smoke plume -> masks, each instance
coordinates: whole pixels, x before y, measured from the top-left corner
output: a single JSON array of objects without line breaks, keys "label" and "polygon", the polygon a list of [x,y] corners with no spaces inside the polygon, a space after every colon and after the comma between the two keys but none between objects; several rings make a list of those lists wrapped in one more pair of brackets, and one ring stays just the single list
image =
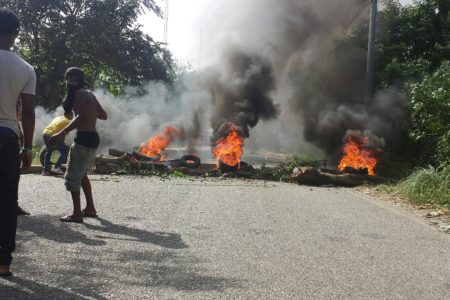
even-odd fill
[{"label": "smoke plume", "polygon": [[233,123],[237,128],[242,137],[247,138],[250,136],[250,129],[256,126],[260,119],[265,120],[276,118],[279,109],[274,105],[271,94],[275,88],[275,78],[273,74],[272,66],[268,60],[256,54],[247,53],[240,49],[235,47],[230,47],[224,52],[223,67],[218,69],[211,69],[210,72],[215,75],[210,78],[208,82],[212,97],[212,112],[210,121],[213,132],[211,140],[213,147],[218,140],[225,137],[228,133],[229,122]]},{"label": "smoke plume", "polygon": [[[352,39],[346,39],[347,35],[362,22],[367,20],[368,12],[368,1],[344,0],[340,1],[316,0],[251,0],[243,2],[239,1],[218,1],[216,5],[217,11],[209,11],[212,41],[208,58],[217,55],[217,49],[224,49],[231,41],[247,53],[257,53],[265,63],[266,68],[272,70],[270,77],[274,80],[268,91],[274,102],[280,105],[280,119],[271,123],[270,139],[267,135],[267,128],[260,132],[255,128],[256,136],[263,136],[269,145],[265,146],[284,145],[282,141],[296,139],[298,147],[306,142],[314,145],[320,149],[329,157],[335,158],[340,155],[344,139],[348,130],[370,131],[376,140],[384,139],[390,143],[395,141],[395,137],[406,114],[407,99],[393,88],[378,91],[372,102],[368,105],[365,100],[366,44],[359,44]],[[220,116],[225,116],[228,121],[239,115],[239,106],[231,106],[224,100],[226,110],[219,108]],[[217,20],[223,11],[236,12],[223,19],[218,28],[212,20]],[[234,67],[234,62],[215,58],[213,65],[227,64]],[[240,77],[231,72],[232,76],[224,76],[225,82],[229,83]],[[240,67],[245,69],[245,61],[240,61]],[[228,98],[228,93],[220,93]],[[218,124],[212,121],[213,128]],[[266,99],[259,95],[259,99]]]},{"label": "smoke plume", "polygon": [[208,8],[199,20],[202,24],[203,40],[201,67],[186,75],[173,91],[160,83],[151,82],[145,88],[145,96],[138,96],[132,88],[122,97],[114,97],[103,91],[95,92],[109,114],[108,122],[98,122],[103,146],[129,149],[142,143],[169,124],[183,129],[185,140],[181,145],[192,151],[199,145],[214,144],[225,135],[231,122],[237,126],[241,135],[248,139],[246,145],[274,150],[298,152],[312,144],[329,157],[338,157],[349,130],[357,130],[369,136],[378,146],[393,142],[404,118],[408,100],[393,88],[378,91],[372,102],[367,104],[364,97],[366,58],[365,43],[359,44],[345,37],[368,17],[368,1],[356,0],[331,1],[327,0],[217,0],[208,3]]}]

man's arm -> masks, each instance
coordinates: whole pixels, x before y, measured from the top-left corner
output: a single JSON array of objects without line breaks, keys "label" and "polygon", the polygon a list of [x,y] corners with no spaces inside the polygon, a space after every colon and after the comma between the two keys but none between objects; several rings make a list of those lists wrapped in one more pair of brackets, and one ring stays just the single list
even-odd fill
[{"label": "man's arm", "polygon": [[33,137],[35,125],[35,118],[34,99],[34,95],[25,94],[21,94],[22,108],[22,125],[24,137],[24,148],[31,149],[33,145]]},{"label": "man's arm", "polygon": [[22,151],[21,159],[22,161],[22,168],[30,167],[32,160],[31,150],[33,145],[33,137],[35,125],[35,118],[34,99],[34,95],[26,94],[21,94],[22,110],[22,126],[24,138],[24,143],[23,148],[30,150],[31,151]]},{"label": "man's arm", "polygon": [[101,120],[107,120],[107,114],[105,110],[104,110],[96,97],[92,94],[97,104],[97,118]]}]

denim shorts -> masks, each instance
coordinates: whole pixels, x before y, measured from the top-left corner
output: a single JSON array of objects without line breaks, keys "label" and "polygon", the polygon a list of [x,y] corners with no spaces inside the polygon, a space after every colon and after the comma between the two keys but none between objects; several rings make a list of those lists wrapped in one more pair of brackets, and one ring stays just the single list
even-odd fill
[{"label": "denim shorts", "polygon": [[94,163],[97,149],[89,148],[76,143],[72,143],[68,157],[67,169],[64,176],[66,189],[71,192],[79,192],[81,187],[81,181],[84,176],[91,170]]}]

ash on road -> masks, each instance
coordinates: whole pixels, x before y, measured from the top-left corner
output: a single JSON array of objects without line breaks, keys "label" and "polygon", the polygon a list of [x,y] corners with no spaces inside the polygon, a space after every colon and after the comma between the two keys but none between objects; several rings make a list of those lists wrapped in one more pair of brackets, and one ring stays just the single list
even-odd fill
[{"label": "ash on road", "polygon": [[0,299],[450,299],[450,237],[435,230],[410,213],[350,189],[334,188],[313,188],[294,185],[235,180],[167,179],[144,177],[114,177],[92,176],[93,188],[100,219],[85,219],[85,224],[65,224],[57,219],[71,210],[70,196],[64,189],[62,178],[27,175],[22,177],[20,189],[20,205],[32,212],[32,216],[19,218],[14,266],[15,277],[7,280],[0,278]]}]

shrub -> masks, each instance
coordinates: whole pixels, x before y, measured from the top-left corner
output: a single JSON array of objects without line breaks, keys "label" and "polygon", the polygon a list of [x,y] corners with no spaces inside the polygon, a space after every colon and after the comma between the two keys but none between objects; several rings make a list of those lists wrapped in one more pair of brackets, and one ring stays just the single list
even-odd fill
[{"label": "shrub", "polygon": [[450,208],[450,172],[444,171],[439,171],[432,167],[427,167],[429,168],[420,169],[416,171],[405,180],[396,186],[394,190],[400,195],[408,199],[415,204],[430,204],[443,207]]},{"label": "shrub", "polygon": [[430,76],[425,76],[422,82],[410,85],[410,91],[412,99],[411,129],[410,134],[411,139],[417,144],[420,149],[422,161],[442,168],[450,166],[450,66],[449,62],[444,62],[437,71]]}]

